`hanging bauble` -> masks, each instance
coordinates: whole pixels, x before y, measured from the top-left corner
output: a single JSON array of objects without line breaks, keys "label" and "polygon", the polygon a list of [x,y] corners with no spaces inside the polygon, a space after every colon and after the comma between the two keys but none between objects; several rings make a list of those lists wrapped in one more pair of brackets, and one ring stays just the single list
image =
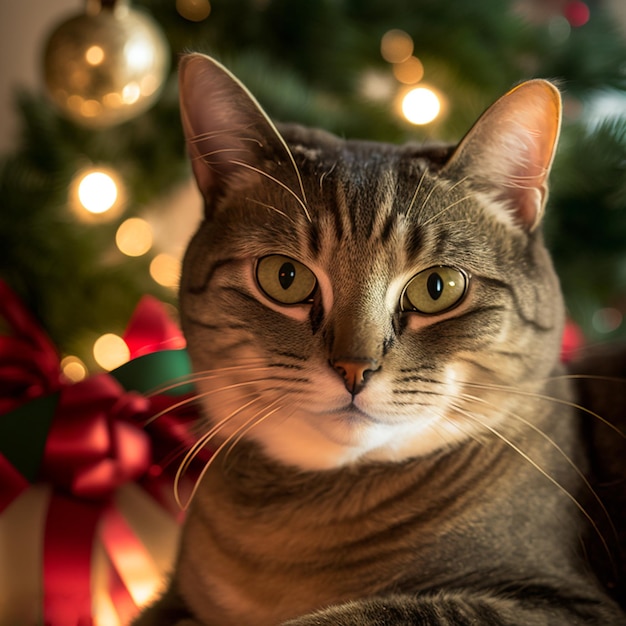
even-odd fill
[{"label": "hanging bauble", "polygon": [[52,99],[64,113],[78,123],[91,127],[106,127],[115,125],[137,116],[151,106],[158,98],[169,69],[169,48],[160,27],[148,14],[130,7],[128,0],[87,0],[85,12],[64,21],[53,32],[46,43],[44,57],[44,75],[46,87]]}]

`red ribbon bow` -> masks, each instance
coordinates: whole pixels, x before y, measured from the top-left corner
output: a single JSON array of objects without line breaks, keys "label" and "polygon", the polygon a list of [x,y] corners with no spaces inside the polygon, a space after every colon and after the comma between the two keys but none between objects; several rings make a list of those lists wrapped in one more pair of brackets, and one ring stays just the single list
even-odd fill
[{"label": "red ribbon bow", "polygon": [[[110,374],[99,374],[73,385],[63,380],[57,351],[36,321],[6,284],[0,280],[0,315],[7,323],[9,334],[0,337],[0,416],[35,398],[59,391],[59,399],[46,440],[38,479],[53,486],[45,527],[43,576],[44,580],[44,622],[53,626],[87,626],[91,625],[91,555],[98,525],[112,518],[111,496],[124,483],[160,473],[152,460],[152,442],[142,425],[156,410],[173,405],[175,400],[158,396],[150,400],[135,392],[128,392]],[[182,335],[164,312],[163,305],[153,298],[145,297],[139,304],[124,338],[132,349],[131,356],[166,349],[185,347]],[[0,502],[0,510],[28,486],[28,482],[0,453],[0,476],[3,486]],[[160,446],[165,448],[188,443],[188,430],[171,415],[157,429]]]}]

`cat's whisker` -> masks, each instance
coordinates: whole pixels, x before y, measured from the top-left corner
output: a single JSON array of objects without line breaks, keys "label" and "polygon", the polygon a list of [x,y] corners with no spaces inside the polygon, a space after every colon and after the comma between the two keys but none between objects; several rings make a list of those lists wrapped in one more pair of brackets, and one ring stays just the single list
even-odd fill
[{"label": "cat's whisker", "polygon": [[439,187],[441,183],[441,179],[438,179],[433,185],[428,193],[424,199],[420,208],[420,212],[422,212],[429,202],[431,197],[435,190]]},{"label": "cat's whisker", "polygon": [[[480,444],[482,442],[481,438],[477,436],[475,430],[466,427],[465,423],[450,419],[450,417],[445,410],[437,412],[437,417],[451,425],[456,429],[462,432],[466,438]],[[449,432],[437,421],[429,425],[430,430],[438,435],[441,439],[444,447],[448,447],[450,440]],[[439,394],[443,398],[447,396],[443,393]]]},{"label": "cat's whisker", "polygon": [[626,385],[626,378],[615,376],[594,375],[586,374],[565,374],[563,375],[555,376],[547,378],[548,381],[567,380],[595,380],[603,382],[607,382]]},{"label": "cat's whisker", "polygon": [[275,177],[252,165],[243,161],[234,159],[229,161],[231,163],[251,170],[267,178],[281,187],[291,195],[296,200],[303,210],[306,217],[309,222],[312,223],[311,217],[305,202],[287,185]]},{"label": "cat's whisker", "polygon": [[446,190],[446,193],[449,193],[458,187],[464,184],[470,177],[468,174],[457,181]]},{"label": "cat's whisker", "polygon": [[145,393],[146,397],[151,397],[165,393],[187,385],[216,378],[226,372],[241,371],[262,371],[269,368],[266,367],[251,367],[249,362],[262,363],[266,361],[254,356],[252,361],[232,366],[223,367],[218,369],[213,369],[201,370],[172,379],[167,383],[158,386],[151,389]]},{"label": "cat's whisker", "polygon": [[288,219],[293,223],[296,223],[291,216],[272,205],[267,204],[249,197],[247,196],[246,201],[253,203],[273,211]]},{"label": "cat's whisker", "polygon": [[407,220],[415,204],[416,199],[418,195],[427,172],[427,168],[424,169],[420,177],[414,193],[405,214]]},{"label": "cat's whisker", "polygon": [[[275,413],[280,410],[280,406],[276,407],[270,411],[267,410],[274,405],[278,404],[279,398],[268,405],[263,409],[257,412],[240,426],[227,438],[223,441],[213,453],[210,459],[206,462],[195,483],[187,502],[183,503],[180,498],[180,494],[179,485],[183,472],[180,467],[175,477],[174,486],[175,498],[178,505],[182,510],[186,510],[193,499],[204,477],[215,460],[225,447],[233,442],[233,438],[243,431],[253,422],[254,422],[250,428],[265,420]],[[205,439],[203,445],[205,445],[225,427],[226,423],[254,402],[261,399],[257,397],[220,422],[218,431],[214,426],[214,431],[211,436]],[[239,442],[241,438],[237,438],[235,443]],[[259,416],[262,413],[264,413],[260,419]]]},{"label": "cat's whisker", "polygon": [[337,162],[334,162],[330,169],[323,172],[320,177],[319,182],[320,192],[323,188],[323,182],[325,177],[329,175],[333,172],[337,165]]},{"label": "cat's whisker", "polygon": [[[245,403],[213,425],[207,432],[200,436],[191,448],[186,453],[177,470],[174,480],[174,493],[176,501],[182,509],[180,498],[180,481],[191,465],[193,461],[203,448],[205,448],[211,441],[215,437],[234,419],[243,411],[261,399],[257,393],[244,395],[241,399],[244,399],[253,396],[251,400]],[[212,458],[215,453],[210,457]]]},{"label": "cat's whisker", "polygon": [[[237,436],[228,449],[224,458],[225,465],[231,453],[245,436],[254,428],[263,422],[273,414],[285,407],[277,407],[277,408],[268,413],[267,413],[260,418],[253,421],[252,419],[248,420],[244,425],[245,429]],[[265,410],[266,411],[279,401],[277,400],[266,407]],[[254,416],[256,418],[258,414]]]},{"label": "cat's whisker", "polygon": [[606,553],[611,558],[611,553],[607,542],[594,519],[576,497],[571,493],[516,444],[492,426],[472,412],[466,410],[457,404],[453,404],[451,407],[461,415],[474,422],[491,433],[519,455],[559,490],[564,495],[572,502],[590,524],[596,534],[601,542]]},{"label": "cat's whisker", "polygon": [[253,397],[250,401],[245,403],[213,425],[210,429],[201,436],[187,452],[179,468],[181,475],[184,474],[199,451],[209,443],[230,421],[255,402],[259,400],[258,393],[252,393],[241,396],[242,400],[249,397]]},{"label": "cat's whisker", "polygon": [[253,379],[255,380],[250,380],[238,382],[204,392],[198,393],[182,400],[157,413],[144,422],[143,426],[146,427],[164,415],[185,406],[196,403],[198,401],[219,393],[225,390],[230,390],[257,384],[261,379]]},{"label": "cat's whisker", "polygon": [[555,440],[534,424],[517,413],[504,409],[489,401],[483,398],[469,394],[461,394],[460,398],[479,403],[502,412],[516,421],[525,425],[536,433],[549,443],[551,447],[557,451],[561,456],[575,472],[581,480],[601,509],[604,514],[614,536],[618,536],[617,530],[610,515],[601,499],[583,472]]},{"label": "cat's whisker", "polygon": [[598,420],[610,428],[621,437],[626,439],[626,435],[620,429],[597,413],[585,407],[578,403],[549,395],[517,388],[512,386],[487,383],[473,383],[468,381],[463,383],[465,386],[477,389],[499,391],[548,401],[575,409],[585,413]]},{"label": "cat's whisker", "polygon": [[449,204],[442,209],[437,213],[422,223],[422,226],[426,226],[436,219],[438,219],[442,214],[456,206],[461,203],[466,201],[475,194],[471,193],[464,196]]},{"label": "cat's whisker", "polygon": [[[442,181],[441,179],[438,179],[429,192],[422,204],[421,210],[423,210],[430,200],[431,197],[435,190],[438,188]],[[469,176],[467,174],[449,187],[446,191],[448,194],[456,188],[464,183],[468,180]],[[436,217],[448,209],[445,209],[433,216]],[[426,223],[427,224],[434,218],[430,218]],[[470,195],[466,197],[471,197]]]}]

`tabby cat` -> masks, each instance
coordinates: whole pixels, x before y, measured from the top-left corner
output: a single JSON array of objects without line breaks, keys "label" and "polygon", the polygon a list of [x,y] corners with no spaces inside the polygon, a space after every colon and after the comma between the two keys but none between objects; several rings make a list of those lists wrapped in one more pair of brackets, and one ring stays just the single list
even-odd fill
[{"label": "tabby cat", "polygon": [[195,176],[205,199],[206,215],[186,254],[180,292],[182,319],[206,420],[203,443],[217,450],[194,496],[183,530],[179,554],[168,592],[138,619],[137,626],[187,626],[516,624],[521,625],[626,624],[626,617],[591,572],[581,543],[591,525],[585,502],[595,500],[584,474],[587,462],[571,388],[559,359],[564,313],[559,284],[542,239],[540,224],[547,197],[547,180],[559,134],[561,109],[559,92],[551,83],[535,79],[517,86],[488,109],[457,147],[384,144],[340,139],[325,132],[289,125],[275,127],[246,88],[215,60],[193,53],[182,60],[180,75],[182,118]]}]

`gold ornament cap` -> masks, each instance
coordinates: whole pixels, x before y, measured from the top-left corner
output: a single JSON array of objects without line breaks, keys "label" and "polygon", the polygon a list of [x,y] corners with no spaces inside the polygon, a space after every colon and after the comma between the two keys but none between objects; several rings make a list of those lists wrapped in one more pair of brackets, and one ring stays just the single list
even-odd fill
[{"label": "gold ornament cap", "polygon": [[85,12],[63,21],[51,34],[45,47],[44,58],[44,81],[50,97],[63,113],[80,124],[95,128],[112,126],[134,118],[149,108],[158,99],[169,70],[169,46],[159,26],[154,19],[145,12],[133,9],[126,0],[87,0]]}]

